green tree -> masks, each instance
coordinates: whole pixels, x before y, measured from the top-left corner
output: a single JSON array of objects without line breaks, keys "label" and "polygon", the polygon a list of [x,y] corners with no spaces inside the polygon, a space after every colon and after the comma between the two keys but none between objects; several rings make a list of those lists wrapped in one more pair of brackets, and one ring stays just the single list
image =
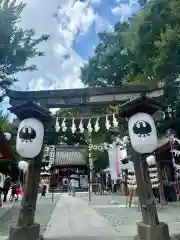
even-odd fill
[{"label": "green tree", "polygon": [[6,93],[6,89],[13,83],[18,80],[14,75],[19,72],[29,71],[33,71],[37,69],[36,65],[33,64],[29,65],[28,60],[37,56],[43,56],[44,53],[36,49],[38,45],[42,42],[47,41],[49,37],[48,35],[41,35],[39,38],[35,37],[35,31],[32,29],[23,29],[18,26],[18,24],[21,20],[21,15],[26,5],[22,2],[17,5],[16,0],[11,1],[9,0],[0,0],[0,47],[1,45],[0,52],[0,88],[1,100]]},{"label": "green tree", "polygon": [[94,56],[90,57],[88,63],[83,66],[81,70],[81,79],[83,83],[89,86],[117,86],[121,85],[124,81],[127,75],[131,75],[132,74],[128,71],[132,63],[133,56],[126,46],[125,48],[123,41],[125,33],[130,26],[126,23],[122,23],[118,22],[114,28],[114,32],[112,33],[103,32],[98,34],[100,42],[95,50]]},{"label": "green tree", "polygon": [[88,63],[82,68],[82,80],[86,85],[93,86],[98,86],[121,85],[125,83],[132,83],[152,81],[163,81],[164,83],[165,101],[171,111],[171,115],[163,122],[162,131],[172,126],[176,128],[180,135],[180,129],[177,129],[180,117],[180,113],[179,108],[180,104],[179,93],[179,83],[178,79],[180,74],[180,46],[179,42],[180,34],[180,8],[178,0],[159,0],[155,1],[149,1],[139,13],[131,18],[128,24],[118,22],[115,26],[114,31],[110,36],[105,33],[101,34],[100,43],[96,48],[94,56],[90,58]]},{"label": "green tree", "polygon": [[9,121],[8,116],[6,115],[4,116],[0,111],[0,130],[3,132],[10,132],[11,134],[12,130],[12,125]]},{"label": "green tree", "polygon": [[170,112],[161,126],[160,130],[163,132],[169,128],[173,128],[180,134],[179,122],[180,116],[179,108],[180,104],[179,91],[179,83],[178,79],[180,75],[180,46],[179,42],[180,36],[180,8],[177,0],[166,1],[166,0],[150,1],[144,9],[136,16],[132,19],[131,24],[127,32],[126,37],[124,42],[128,45],[137,62],[139,69],[142,69],[149,80],[153,79],[157,81],[160,80],[164,82],[165,101],[169,108]]}]

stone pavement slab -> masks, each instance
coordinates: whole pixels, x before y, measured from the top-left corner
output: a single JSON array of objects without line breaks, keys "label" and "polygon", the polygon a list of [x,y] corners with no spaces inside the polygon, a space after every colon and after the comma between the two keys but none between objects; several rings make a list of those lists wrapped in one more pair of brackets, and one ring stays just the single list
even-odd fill
[{"label": "stone pavement slab", "polygon": [[[141,221],[142,217],[141,218],[141,213],[137,211],[137,206],[130,208],[125,208],[126,197],[122,196],[116,196],[116,198],[119,202],[119,204],[112,205],[110,202],[113,197],[109,195],[102,196],[98,196],[92,195],[92,200],[89,204],[93,209],[97,211],[97,213],[104,217],[108,220],[110,225],[117,231],[120,233],[121,237],[134,237],[137,233],[137,226],[136,222]],[[168,224],[171,235],[176,236],[172,239],[180,239],[180,206],[179,201],[175,203],[170,203],[164,206],[164,210],[161,210],[159,205],[158,207],[157,205],[159,220],[165,222]],[[80,193],[79,197],[83,198],[88,204],[88,194]],[[133,199],[133,203],[137,204],[137,199],[135,196]]]},{"label": "stone pavement slab", "polygon": [[[47,240],[135,240],[132,238],[123,238],[119,237],[107,236],[109,237],[104,236],[100,237],[90,236],[81,236],[75,237],[71,236],[73,237],[64,237],[48,238],[44,239]],[[172,239],[175,240],[180,240],[178,239]]]},{"label": "stone pavement slab", "polygon": [[52,215],[45,232],[44,236],[46,240],[57,239],[66,239],[77,238],[81,237],[82,239],[98,237],[103,239],[108,238],[113,240],[120,236],[119,233],[114,230],[109,224],[108,220],[101,216],[94,210],[81,198],[69,196],[64,194],[60,199],[55,208]]},{"label": "stone pavement slab", "polygon": [[[35,220],[36,222],[40,223],[41,227],[40,229],[42,234],[45,232],[47,224],[48,224],[50,218],[56,204],[59,199],[60,196],[59,195],[55,195],[54,198],[54,202],[52,203],[50,196],[44,199],[40,199],[40,197],[38,198],[36,211]],[[18,217],[19,217],[21,201],[16,201],[18,202],[13,202],[11,208],[1,217],[0,218],[0,240],[1,240],[1,237],[8,236],[9,232],[10,226],[18,224],[17,223]],[[4,240],[3,237],[2,240]],[[1,208],[0,210],[1,212]]]},{"label": "stone pavement slab", "polygon": [[5,204],[4,206],[0,207],[0,218],[2,218],[7,212],[11,210],[12,206],[12,204]]},{"label": "stone pavement slab", "polygon": [[7,240],[8,238],[8,236],[0,236],[0,240]]}]

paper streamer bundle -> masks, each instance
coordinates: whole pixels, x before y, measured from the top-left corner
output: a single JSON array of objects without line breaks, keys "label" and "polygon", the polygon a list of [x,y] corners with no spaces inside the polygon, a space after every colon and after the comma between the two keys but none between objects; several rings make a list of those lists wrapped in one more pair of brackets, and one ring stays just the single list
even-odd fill
[{"label": "paper streamer bundle", "polygon": [[130,189],[137,189],[137,186],[135,174],[134,170],[128,170],[127,179],[127,187]]},{"label": "paper streamer bundle", "polygon": [[157,169],[155,158],[152,154],[151,156],[147,157],[146,160],[148,164],[149,168],[148,169],[150,179],[152,186],[152,188],[158,188],[159,186],[158,170]]}]

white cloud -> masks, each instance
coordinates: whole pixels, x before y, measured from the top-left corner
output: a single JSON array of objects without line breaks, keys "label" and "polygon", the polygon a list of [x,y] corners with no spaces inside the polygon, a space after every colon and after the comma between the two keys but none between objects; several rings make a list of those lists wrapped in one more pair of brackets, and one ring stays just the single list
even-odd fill
[{"label": "white cloud", "polygon": [[121,13],[122,9],[121,11],[122,7],[116,6],[116,7],[112,9],[112,13],[115,15],[121,15]]},{"label": "white cloud", "polygon": [[102,0],[90,0],[90,3],[96,5],[100,5],[102,2]]},{"label": "white cloud", "polygon": [[119,0],[115,1],[117,2],[117,6],[111,9],[111,12],[115,15],[117,15],[121,17],[121,21],[125,21],[140,9],[140,5],[138,1],[139,0],[130,0],[129,3],[121,3],[121,1]]},{"label": "white cloud", "polygon": [[96,33],[102,32],[105,31],[112,32],[114,31],[114,27],[106,20],[102,18],[102,17],[97,14],[96,13],[96,18],[95,27]]},{"label": "white cloud", "polygon": [[59,31],[65,46],[67,47],[71,47],[73,42],[78,35],[81,35],[86,34],[89,28],[93,23],[95,20],[95,13],[93,9],[87,2],[83,2],[77,1],[76,2],[67,0],[66,4],[62,4],[59,9],[57,16],[57,20],[59,21]]},{"label": "white cloud", "polygon": [[49,89],[72,88],[80,88],[84,86],[80,80],[80,67],[84,61],[73,49],[73,43],[79,35],[85,35],[88,31],[91,25],[95,23],[96,33],[104,30],[113,31],[113,28],[109,22],[101,18],[95,11],[92,4],[99,4],[103,1],[97,0],[82,1],[66,0],[37,0],[30,0],[27,5],[23,13],[21,26],[24,28],[34,28],[38,36],[44,33],[50,35],[50,40],[45,44],[41,44],[40,49],[46,53],[44,57],[35,58],[29,62],[35,64],[36,64],[39,70],[34,72],[20,73],[17,75],[20,80],[15,84],[14,88],[19,90],[38,90]]},{"label": "white cloud", "polygon": [[[34,72],[20,73],[18,74],[19,80],[14,87],[15,89],[28,90],[71,88],[75,88],[84,87],[80,80],[80,68],[79,66],[83,64],[83,60],[72,48],[73,42],[78,35],[86,34],[89,28],[97,18],[92,6],[85,2],[69,0],[37,0],[30,0],[27,5],[22,16],[23,22],[21,23],[22,27],[33,28],[35,29],[37,36],[43,33],[51,35],[50,39],[46,44],[42,44],[39,48],[45,52],[45,57],[35,58],[30,62],[37,65],[38,71]],[[57,14],[55,18],[52,17],[57,10]]]}]

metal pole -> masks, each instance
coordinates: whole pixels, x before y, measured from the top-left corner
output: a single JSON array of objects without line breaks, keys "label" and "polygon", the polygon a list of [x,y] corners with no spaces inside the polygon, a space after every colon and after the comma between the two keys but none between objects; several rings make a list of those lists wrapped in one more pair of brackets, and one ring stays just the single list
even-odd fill
[{"label": "metal pole", "polygon": [[[53,180],[55,177],[55,171],[56,173],[55,166],[56,152],[56,145],[54,145],[54,148],[55,152],[54,157],[53,170]],[[52,203],[54,200],[54,187],[52,187]]]},{"label": "metal pole", "polygon": [[91,171],[89,166],[89,186],[88,191],[89,201],[91,201],[91,195],[90,182],[91,181],[90,178],[90,173]]},{"label": "metal pole", "polygon": [[88,133],[88,158],[89,162],[88,160],[89,168],[89,192],[88,190],[89,196],[89,201],[91,201],[92,185],[92,177],[93,163],[92,159],[90,146],[92,143],[92,138],[91,133]]}]

